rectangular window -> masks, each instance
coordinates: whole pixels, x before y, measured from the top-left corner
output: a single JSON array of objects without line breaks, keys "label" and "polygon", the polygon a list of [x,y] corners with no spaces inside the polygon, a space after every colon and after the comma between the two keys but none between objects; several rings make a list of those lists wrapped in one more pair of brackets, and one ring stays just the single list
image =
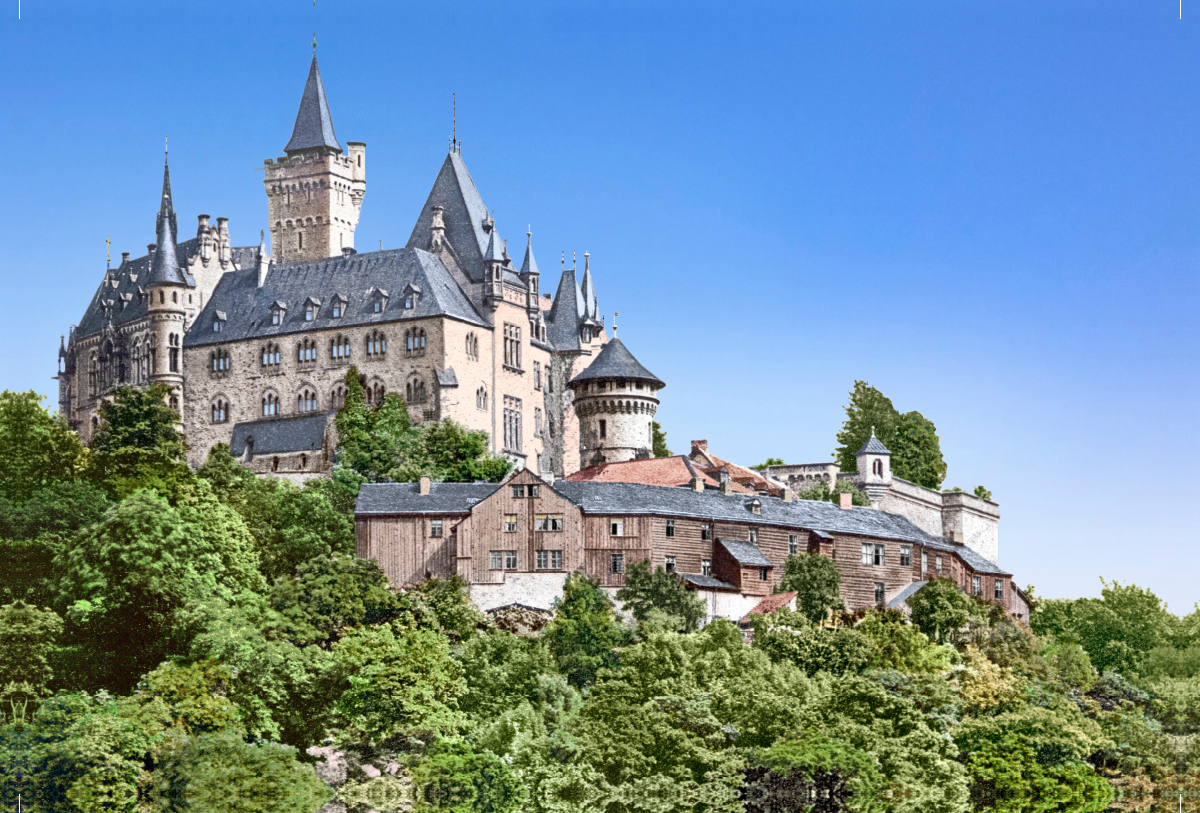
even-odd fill
[{"label": "rectangular window", "polygon": [[552,550],[550,553],[550,569],[557,570],[563,569],[563,554],[562,550]]},{"label": "rectangular window", "polygon": [[609,522],[610,524],[610,536],[624,536],[624,522],[623,518],[611,518]]},{"label": "rectangular window", "polygon": [[876,544],[874,547],[874,553],[873,564],[876,566],[883,566],[885,563],[885,546],[881,544]]},{"label": "rectangular window", "polygon": [[519,327],[505,323],[503,328],[504,342],[504,366],[518,371],[521,367],[521,335]]},{"label": "rectangular window", "polygon": [[624,573],[624,557],[623,553],[612,553],[610,557],[610,567],[611,573],[618,574]]},{"label": "rectangular window", "polygon": [[763,567],[758,569],[758,579],[761,581],[768,581],[768,568]]},{"label": "rectangular window", "polygon": [[972,594],[976,596],[980,596],[982,591],[981,582],[981,576],[972,576]]},{"label": "rectangular window", "polygon": [[549,552],[544,550],[535,551],[535,561],[536,569],[543,570],[548,569],[549,561]]},{"label": "rectangular window", "polygon": [[489,552],[489,569],[498,570],[503,568],[503,551],[493,550]]},{"label": "rectangular window", "polygon": [[702,575],[707,576],[712,576],[711,559],[701,559],[701,571]]},{"label": "rectangular window", "polygon": [[524,498],[525,494],[524,485],[511,485],[511,494],[513,498]]},{"label": "rectangular window", "polygon": [[534,386],[535,390],[542,390],[542,372],[541,363],[535,360],[533,364],[534,376]]},{"label": "rectangular window", "polygon": [[883,582],[874,582],[874,600],[876,604],[884,602],[885,598],[885,587]]},{"label": "rectangular window", "polygon": [[443,537],[443,519],[432,519],[430,522],[429,537]]},{"label": "rectangular window", "polygon": [[789,545],[788,549],[789,555],[799,555],[799,543],[797,534],[789,534]]},{"label": "rectangular window", "polygon": [[517,530],[518,514],[504,514],[504,532],[514,532]]},{"label": "rectangular window", "polygon": [[599,419],[599,428],[600,438],[606,438],[606,419]]},{"label": "rectangular window", "polygon": [[675,537],[675,519],[667,519],[665,533],[666,537]]},{"label": "rectangular window", "polygon": [[333,318],[340,318],[342,312],[341,305],[335,303],[332,308],[332,314]]},{"label": "rectangular window", "polygon": [[865,566],[871,565],[873,561],[873,545],[864,542],[861,547],[861,564]]},{"label": "rectangular window", "polygon": [[518,568],[517,551],[513,550],[505,551],[505,569],[514,570]]},{"label": "rectangular window", "polygon": [[701,523],[701,541],[711,541],[712,538],[711,523]]},{"label": "rectangular window", "polygon": [[538,498],[540,493],[540,488],[538,484],[530,484],[527,488],[527,493],[530,498]]},{"label": "rectangular window", "polygon": [[943,570],[943,557],[940,555],[935,555],[935,573],[941,574]]},{"label": "rectangular window", "polygon": [[563,514],[535,514],[535,530],[549,532],[563,530]]},{"label": "rectangular window", "polygon": [[672,555],[665,557],[665,571],[668,573],[676,573],[676,557]]},{"label": "rectangular window", "polygon": [[752,525],[749,529],[749,542],[752,544],[757,544],[759,536],[759,529]]},{"label": "rectangular window", "polygon": [[1003,579],[997,578],[994,581],[994,599],[997,601],[1004,601],[1004,583]]},{"label": "rectangular window", "polygon": [[902,545],[900,548],[900,566],[911,567],[912,562],[911,559],[911,545]]}]

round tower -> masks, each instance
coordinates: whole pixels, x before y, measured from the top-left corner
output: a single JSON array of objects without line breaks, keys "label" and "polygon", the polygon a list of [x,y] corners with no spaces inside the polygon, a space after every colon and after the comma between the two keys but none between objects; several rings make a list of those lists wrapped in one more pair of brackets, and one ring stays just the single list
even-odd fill
[{"label": "round tower", "polygon": [[592,364],[567,383],[574,393],[574,408],[580,425],[580,466],[585,467],[601,463],[618,462],[651,457],[653,444],[653,420],[660,402],[655,394],[665,386],[664,382],[641,365],[620,340],[615,338],[604,345]]},{"label": "round tower", "polygon": [[172,388],[171,407],[180,410],[183,380],[183,340],[187,298],[189,286],[187,277],[179,265],[176,245],[177,225],[172,202],[169,174],[169,167],[165,165],[162,197],[156,224],[156,242],[153,246],[147,288],[151,348],[150,381],[164,384]]}]

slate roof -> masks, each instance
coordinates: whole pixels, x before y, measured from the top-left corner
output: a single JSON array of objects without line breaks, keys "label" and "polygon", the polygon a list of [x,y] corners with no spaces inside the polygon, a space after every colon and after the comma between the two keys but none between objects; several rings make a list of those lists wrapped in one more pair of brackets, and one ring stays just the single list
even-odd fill
[{"label": "slate roof", "polygon": [[527,232],[527,245],[521,269],[520,270],[521,274],[540,274],[532,249],[531,240],[531,232]]},{"label": "slate roof", "polygon": [[451,152],[446,157],[414,227],[407,244],[408,248],[424,248],[428,246],[434,206],[442,206],[446,238],[463,267],[463,271],[473,282],[483,281],[483,257],[491,234],[483,228],[484,221],[488,219],[488,211],[459,153]]},{"label": "slate roof", "polygon": [[296,119],[292,135],[283,151],[290,156],[301,151],[315,149],[326,149],[341,153],[342,148],[335,135],[334,128],[318,66],[317,59],[314,53]]},{"label": "slate roof", "polygon": [[737,592],[738,588],[734,585],[712,576],[707,576],[699,574],[690,574],[680,573],[679,575],[683,580],[696,587],[704,589],[716,589],[727,590]]},{"label": "slate roof", "polygon": [[872,434],[855,455],[859,455],[867,453],[871,454],[890,455],[890,452],[875,435],[872,429]]},{"label": "slate roof", "polygon": [[903,590],[887,603],[887,608],[897,608],[904,603],[924,586],[929,582],[926,581],[913,582],[906,586]]},{"label": "slate roof", "polygon": [[579,331],[580,322],[585,318],[583,303],[584,298],[576,281],[575,268],[562,270],[563,271],[547,317],[548,328],[547,337],[556,350],[582,350]]},{"label": "slate roof", "polygon": [[156,249],[151,259],[147,284],[181,284],[194,286],[194,280],[190,280],[185,272],[181,270],[177,255],[177,221],[173,206],[169,174],[169,166],[165,161],[162,191],[160,201],[160,209],[156,222]]},{"label": "slate roof", "polygon": [[[258,287],[258,275],[256,267],[224,274],[185,339],[187,346],[200,346],[252,338],[262,338],[292,334],[312,330],[389,323],[434,316],[447,316],[483,327],[487,325],[437,256],[420,249],[402,248],[330,258],[317,261],[272,266],[262,287]],[[323,306],[314,321],[304,321],[304,302],[310,297],[324,302],[337,292],[348,299],[341,317],[333,318],[331,307]],[[393,292],[381,313],[374,313],[372,293],[377,288]],[[421,290],[413,309],[405,309],[401,291],[411,283]],[[280,325],[271,325],[271,305],[278,301],[288,306]],[[217,309],[227,313],[227,321],[219,333],[212,332],[211,323]]]},{"label": "slate roof", "polygon": [[253,439],[253,456],[308,451],[322,450],[327,424],[333,413],[325,412],[293,417],[266,419],[234,424],[230,446],[232,454],[238,458],[244,454],[248,437]]},{"label": "slate roof", "polygon": [[580,373],[571,379],[570,385],[586,381],[615,378],[636,379],[650,382],[658,388],[665,387],[664,382],[641,365],[620,340],[614,337],[601,350],[594,361]]},{"label": "slate roof", "polygon": [[445,370],[437,370],[436,374],[439,386],[444,388],[449,387],[457,387],[459,383],[454,370],[452,367]]},{"label": "slate roof", "polygon": [[717,542],[722,545],[739,564],[766,567],[774,567],[770,559],[756,546],[748,542],[724,539],[718,539]]},{"label": "slate roof", "polygon": [[487,482],[471,483],[432,483],[430,495],[419,495],[419,483],[389,483],[363,484],[360,489],[355,508],[356,514],[370,515],[403,514],[444,514],[467,513],[473,506],[494,493],[500,488],[500,484]]}]

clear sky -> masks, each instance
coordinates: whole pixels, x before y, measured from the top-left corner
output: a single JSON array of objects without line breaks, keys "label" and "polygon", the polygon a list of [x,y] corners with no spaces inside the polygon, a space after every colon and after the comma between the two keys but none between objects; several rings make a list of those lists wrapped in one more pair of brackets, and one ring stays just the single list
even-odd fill
[{"label": "clear sky", "polygon": [[6,157],[0,219],[2,298],[0,387],[53,394],[58,336],[78,319],[104,272],[105,241],[138,257],[153,238],[165,134],[170,136],[172,176],[181,237],[194,233],[195,215],[228,216],[235,245],[256,244],[266,219],[261,160],[283,154],[308,69],[313,31],[338,137],[367,143],[368,187],[356,240],[360,250],[404,244],[445,153],[455,92],[463,156],[502,233],[517,243],[531,223],[545,290],[554,290],[559,252],[591,251],[601,309],[619,312],[620,336],[647,367],[667,382],[659,415],[675,452],[704,437],[720,456],[750,465],[773,455],[794,463],[829,460],[848,391],[859,378],[936,422],[949,469],[946,487],[986,485],[1002,506],[1001,563],[1045,597],[1098,594],[1101,576],[1149,586],[1183,613],[1198,599],[1197,264],[1200,259],[1200,2],[1175,1],[749,2],[345,2],[49,2],[6,0],[0,30],[0,145]]}]

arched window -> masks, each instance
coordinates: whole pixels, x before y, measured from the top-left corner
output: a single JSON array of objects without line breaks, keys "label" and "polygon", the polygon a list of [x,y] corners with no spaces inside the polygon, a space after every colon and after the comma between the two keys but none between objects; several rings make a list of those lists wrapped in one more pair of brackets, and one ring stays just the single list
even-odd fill
[{"label": "arched window", "polygon": [[485,410],[488,408],[488,394],[485,386],[481,386],[476,393],[476,404],[478,409]]},{"label": "arched window", "polygon": [[423,356],[426,345],[426,331],[422,328],[411,328],[405,332],[405,350],[407,356]]},{"label": "arched window", "polygon": [[299,362],[313,362],[317,360],[317,346],[315,340],[305,339],[297,345],[297,358]]},{"label": "arched window", "polygon": [[345,384],[338,384],[330,391],[330,407],[333,409],[340,409],[345,405],[346,389]]},{"label": "arched window", "polygon": [[469,360],[479,360],[479,349],[478,336],[473,332],[467,334],[465,342],[466,346],[466,353]]},{"label": "arched window", "polygon": [[224,349],[219,349],[210,354],[210,366],[213,373],[228,372],[231,368],[231,358],[229,352]]},{"label": "arched window", "polygon": [[269,392],[262,399],[262,414],[266,417],[279,415],[279,399],[277,395]]},{"label": "arched window", "polygon": [[212,402],[211,409],[211,423],[223,423],[229,421],[229,407],[228,402],[223,399],[219,398]]},{"label": "arched window", "polygon": [[883,463],[881,459],[877,459],[873,461],[873,474],[883,477]]},{"label": "arched window", "polygon": [[426,386],[424,380],[415,376],[406,383],[406,402],[410,404],[416,404],[425,403],[427,399],[427,395]]},{"label": "arched window", "polygon": [[330,341],[330,355],[332,359],[339,360],[350,357],[350,341],[348,337],[339,335]]},{"label": "arched window", "polygon": [[308,412],[315,411],[318,407],[316,394],[312,391],[306,388],[297,395],[297,412]]},{"label": "arched window", "polygon": [[368,356],[379,356],[386,353],[387,343],[385,334],[379,331],[374,331],[366,337],[366,352]]}]

